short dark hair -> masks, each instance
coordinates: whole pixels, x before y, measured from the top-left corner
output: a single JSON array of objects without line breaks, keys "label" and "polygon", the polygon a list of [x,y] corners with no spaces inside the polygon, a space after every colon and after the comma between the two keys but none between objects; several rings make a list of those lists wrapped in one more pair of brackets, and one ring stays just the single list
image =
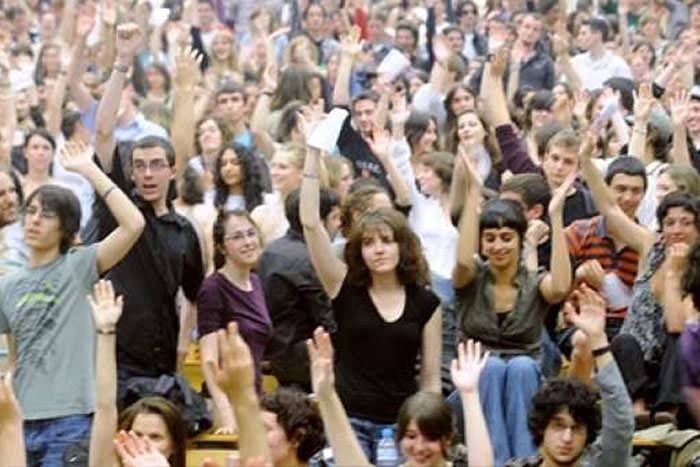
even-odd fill
[{"label": "short dark hair", "polygon": [[551,199],[551,190],[544,176],[534,173],[523,173],[511,176],[503,182],[500,188],[501,193],[510,192],[518,194],[522,199],[525,206],[529,209],[538,204],[543,206],[545,214]]},{"label": "short dark hair", "polygon": [[29,141],[35,136],[38,136],[48,141],[51,146],[53,151],[55,151],[57,147],[55,139],[47,129],[41,127],[37,127],[29,131],[24,139],[24,143],[23,147],[26,149],[29,145]]},{"label": "short dark hair", "polygon": [[429,113],[417,110],[413,110],[405,123],[405,137],[411,147],[418,142],[426,132],[430,126],[431,122],[435,124],[436,132],[438,127],[436,119]]},{"label": "short dark hair", "polygon": [[71,190],[57,185],[47,184],[38,188],[29,195],[24,205],[25,209],[36,198],[38,198],[42,210],[51,211],[56,213],[58,217],[61,231],[61,239],[59,249],[61,254],[65,254],[74,243],[76,236],[80,229],[81,211],[80,203],[77,197]]},{"label": "short dark hair", "polygon": [[555,378],[546,382],[535,394],[532,399],[532,404],[528,419],[528,427],[533,438],[534,443],[539,446],[543,441],[545,431],[551,419],[564,409],[568,409],[571,416],[576,422],[585,425],[587,429],[586,445],[592,443],[601,427],[601,413],[598,404],[599,394],[586,384],[573,378]]},{"label": "short dark hair", "polygon": [[172,168],[175,164],[175,152],[174,148],[168,139],[154,135],[149,135],[141,138],[134,142],[131,148],[131,156],[130,160],[133,161],[133,154],[135,150],[140,149],[160,148],[164,150],[168,163]]},{"label": "short dark hair", "polygon": [[657,220],[659,228],[662,228],[664,219],[672,208],[681,208],[687,212],[694,215],[694,222],[696,230],[700,233],[700,198],[685,192],[673,192],[666,195],[662,200],[657,209]]},{"label": "short dark hair", "polygon": [[604,87],[608,87],[620,93],[620,102],[624,109],[631,112],[634,106],[634,98],[635,86],[634,82],[630,79],[622,77],[612,77],[604,82]]},{"label": "short dark hair", "polygon": [[321,2],[317,1],[318,0],[314,0],[310,2],[309,2],[303,12],[303,19],[306,19],[308,15],[309,11],[312,7],[317,6],[321,8],[323,15],[324,18],[327,17],[327,13],[326,9]]},{"label": "short dark hair", "polygon": [[80,112],[68,109],[64,109],[61,122],[61,132],[66,140],[70,139],[75,133],[78,124],[81,123],[81,116]]},{"label": "short dark hair", "polygon": [[582,25],[588,26],[592,30],[600,33],[604,42],[608,41],[610,26],[606,20],[602,18],[590,18],[590,19],[583,21]]},{"label": "short dark hair", "polygon": [[479,223],[479,238],[485,229],[497,229],[506,227],[514,229],[519,235],[521,245],[524,240],[524,236],[528,225],[526,218],[521,205],[517,201],[508,199],[493,199],[488,201],[483,205]]},{"label": "short dark hair", "polygon": [[241,85],[233,81],[227,80],[218,87],[215,92],[215,103],[221,95],[226,94],[241,94],[245,100],[245,88]]},{"label": "short dark hair", "polygon": [[419,37],[419,33],[418,29],[413,24],[406,22],[401,22],[395,27],[396,34],[400,30],[405,30],[410,32],[412,36],[414,41],[414,45],[418,46]]},{"label": "short dark hair", "polygon": [[614,160],[608,167],[605,177],[606,184],[610,185],[615,175],[622,174],[642,178],[644,183],[644,188],[646,191],[647,183],[647,176],[644,164],[637,157],[621,156]]},{"label": "short dark hair", "polygon": [[325,446],[325,439],[323,421],[319,412],[304,393],[298,390],[286,388],[280,388],[275,392],[262,397],[261,406],[264,411],[272,412],[276,415],[278,424],[282,427],[288,440],[292,443],[297,442],[296,455],[301,462],[305,463],[317,452]]},{"label": "short dark hair", "polygon": [[[299,212],[300,206],[300,197],[301,189],[297,188],[288,194],[285,200],[285,215],[289,223],[289,229],[294,232],[301,234],[303,230]],[[326,219],[333,209],[339,205],[339,199],[334,191],[324,188],[320,188],[320,200],[319,213],[322,220]]]},{"label": "short dark hair", "polygon": [[364,100],[369,100],[375,103],[375,104],[379,101],[379,97],[376,92],[370,90],[366,90],[359,93],[352,98],[351,109],[353,109],[357,102]]},{"label": "short dark hair", "polygon": [[414,421],[421,433],[428,439],[432,441],[439,441],[446,440],[450,443],[455,434],[453,412],[451,408],[440,394],[426,391],[420,391],[405,400],[400,409],[398,417],[396,438],[399,441],[404,437],[411,421]]}]

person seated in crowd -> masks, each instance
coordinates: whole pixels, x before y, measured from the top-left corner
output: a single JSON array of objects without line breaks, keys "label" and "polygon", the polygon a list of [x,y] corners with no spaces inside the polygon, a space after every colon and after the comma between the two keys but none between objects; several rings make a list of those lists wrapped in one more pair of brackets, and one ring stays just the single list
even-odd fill
[{"label": "person seated in crowd", "polygon": [[[519,204],[510,200],[493,200],[486,203],[478,214],[481,197],[481,187],[478,176],[469,159],[463,156],[456,163],[463,164],[467,186],[460,226],[457,262],[452,278],[456,293],[456,305],[458,312],[458,328],[462,338],[479,338],[485,347],[492,352],[481,382],[482,403],[493,442],[497,465],[502,465],[509,457],[532,455],[535,451],[535,446],[526,431],[529,399],[539,388],[541,375],[539,366],[540,340],[549,304],[562,302],[568,293],[572,283],[570,263],[563,231],[563,210],[565,198],[572,186],[575,174],[571,174],[554,193],[548,208],[551,222],[552,252],[549,272],[528,269],[523,262],[522,246],[528,222]],[[459,408],[459,398],[452,396],[452,403]],[[485,257],[486,261],[480,259],[477,252]]]},{"label": "person seated in crowd", "polygon": [[19,178],[13,170],[3,167],[0,171],[0,277],[25,264],[28,256],[23,240],[23,236],[20,218],[20,209],[23,204],[23,192]]},{"label": "person seated in crowd", "polygon": [[598,390],[575,378],[555,378],[548,381],[533,395],[528,418],[528,429],[538,447],[538,455],[526,458],[513,459],[505,463],[507,467],[564,466],[583,466],[600,467],[629,465],[632,440],[635,428],[631,401],[627,393],[619,367],[612,355],[606,333],[606,305],[604,299],[588,286],[582,284],[564,306],[564,313],[569,321],[587,335],[593,346],[597,371],[594,379]]},{"label": "person seated in crowd", "polygon": [[700,351],[700,322],[699,318],[700,302],[700,243],[696,243],[688,256],[688,267],[683,277],[683,291],[686,296],[685,300],[692,302],[693,308],[687,307],[686,326],[679,340],[679,352],[681,360],[681,383],[686,402],[691,413],[695,417],[696,423],[700,425],[700,370],[697,357]]},{"label": "person seated in crowd", "polygon": [[[300,197],[300,190],[296,189],[285,199],[285,214],[290,226],[285,236],[271,242],[264,250],[257,265],[257,272],[261,281],[273,328],[271,338],[265,349],[265,358],[270,361],[270,370],[281,386],[296,386],[307,391],[311,390],[308,368],[308,358],[305,345],[306,339],[310,338],[315,327],[322,326],[331,333],[335,332],[331,303],[315,273],[303,235],[303,228],[299,217]],[[320,196],[320,216],[330,238],[334,237],[340,224],[338,202],[335,193],[327,189],[322,189]]]}]

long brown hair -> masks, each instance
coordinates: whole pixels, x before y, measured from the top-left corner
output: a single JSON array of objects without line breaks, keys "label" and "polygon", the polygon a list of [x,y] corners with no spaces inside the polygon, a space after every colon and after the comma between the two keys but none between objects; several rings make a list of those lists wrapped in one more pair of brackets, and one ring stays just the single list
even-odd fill
[{"label": "long brown hair", "polygon": [[430,284],[428,264],[422,253],[420,241],[409,225],[405,216],[392,208],[381,208],[366,214],[356,223],[349,238],[344,253],[345,261],[348,267],[347,277],[349,282],[356,286],[371,286],[371,274],[362,256],[362,248],[363,240],[366,235],[387,227],[393,232],[394,239],[399,247],[399,262],[396,269],[396,273],[399,281],[403,286],[414,285],[422,287]]},{"label": "long brown hair", "polygon": [[172,467],[186,467],[186,450],[187,440],[185,423],[179,410],[173,403],[166,399],[161,397],[150,396],[142,398],[127,408],[121,413],[119,421],[119,430],[130,431],[137,416],[141,414],[152,414],[161,416],[171,438],[172,453],[168,460]]}]

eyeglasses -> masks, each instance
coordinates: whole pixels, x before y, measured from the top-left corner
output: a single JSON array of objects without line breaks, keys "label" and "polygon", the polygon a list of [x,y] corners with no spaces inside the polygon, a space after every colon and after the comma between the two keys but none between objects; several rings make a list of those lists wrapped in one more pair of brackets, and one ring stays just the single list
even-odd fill
[{"label": "eyeglasses", "polygon": [[57,218],[58,216],[57,212],[47,209],[40,209],[36,207],[32,206],[28,206],[23,209],[22,213],[24,217],[30,216],[34,216],[38,215],[42,219],[49,220]]},{"label": "eyeglasses", "polygon": [[133,161],[133,171],[142,173],[148,171],[154,172],[161,171],[169,167],[169,163],[164,159],[151,160],[151,161],[147,163],[141,160],[137,160]]}]

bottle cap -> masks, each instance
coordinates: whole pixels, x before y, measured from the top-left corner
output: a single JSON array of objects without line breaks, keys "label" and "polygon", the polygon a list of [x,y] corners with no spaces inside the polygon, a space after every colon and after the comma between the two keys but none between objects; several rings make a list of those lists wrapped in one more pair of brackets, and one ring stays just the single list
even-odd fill
[{"label": "bottle cap", "polygon": [[383,438],[393,438],[394,434],[394,432],[393,428],[388,427],[381,429],[381,434]]}]

